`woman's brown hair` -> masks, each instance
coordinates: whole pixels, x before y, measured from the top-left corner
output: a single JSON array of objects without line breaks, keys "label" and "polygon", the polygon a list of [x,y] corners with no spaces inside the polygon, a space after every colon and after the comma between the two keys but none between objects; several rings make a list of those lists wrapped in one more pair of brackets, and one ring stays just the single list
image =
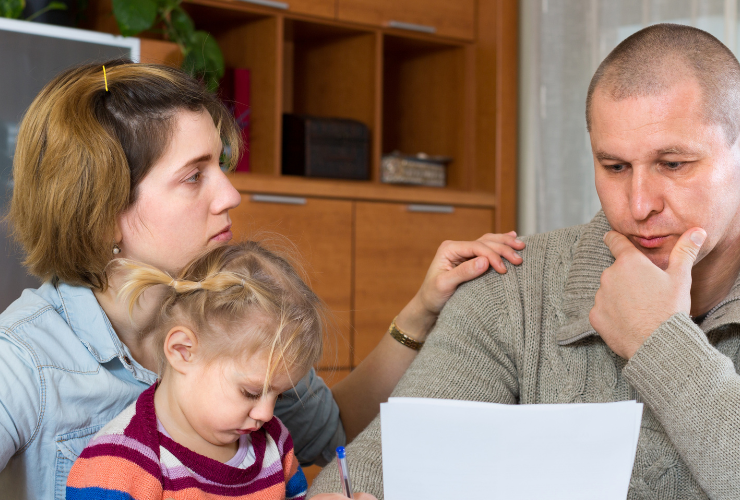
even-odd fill
[{"label": "woman's brown hair", "polygon": [[266,352],[269,356],[265,388],[276,370],[284,370],[289,373],[305,372],[320,359],[326,326],[327,316],[325,305],[303,281],[288,261],[253,241],[248,241],[236,244],[220,246],[207,251],[184,268],[176,277],[152,266],[117,258],[112,265],[123,272],[125,279],[119,293],[128,303],[131,311],[144,292],[153,286],[166,285],[166,289],[159,313],[152,324],[142,329],[141,335],[151,337],[157,346],[160,374],[164,373],[166,362],[163,353],[163,345],[167,333],[173,326],[185,326],[193,330],[205,348],[205,357],[211,359],[227,357],[241,359],[257,352]]},{"label": "woman's brown hair", "polygon": [[[135,64],[127,60],[117,60],[99,64],[82,65],[64,71],[47,84],[31,104],[20,126],[13,166],[14,189],[8,218],[13,228],[13,234],[25,250],[25,264],[31,273],[45,280],[50,279],[106,290],[108,283],[106,268],[112,257],[116,217],[136,202],[137,186],[165,151],[173,132],[174,117],[178,111],[208,111],[229,152],[232,166],[237,162],[240,146],[240,134],[233,118],[224,105],[200,83],[178,69],[152,64]],[[103,73],[103,64],[106,70],[107,88]]]}]

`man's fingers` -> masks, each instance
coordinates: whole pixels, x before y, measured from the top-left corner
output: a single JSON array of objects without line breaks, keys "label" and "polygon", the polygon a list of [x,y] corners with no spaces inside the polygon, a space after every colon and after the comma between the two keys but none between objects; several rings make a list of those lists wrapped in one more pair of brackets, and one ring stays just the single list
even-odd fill
[{"label": "man's fingers", "polygon": [[692,268],[695,262],[701,248],[707,236],[705,231],[701,228],[692,228],[685,232],[679,239],[670,254],[667,272],[671,274],[677,273],[684,274],[690,274]]},{"label": "man's fingers", "polygon": [[611,252],[615,259],[626,252],[633,250],[638,251],[628,238],[621,234],[613,230],[606,233],[604,237],[604,242]]}]

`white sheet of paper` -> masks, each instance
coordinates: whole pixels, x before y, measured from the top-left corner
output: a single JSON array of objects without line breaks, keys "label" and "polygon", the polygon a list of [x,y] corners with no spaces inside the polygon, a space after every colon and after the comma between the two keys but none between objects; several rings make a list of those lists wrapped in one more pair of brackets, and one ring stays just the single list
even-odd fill
[{"label": "white sheet of paper", "polygon": [[381,405],[384,492],[386,500],[415,500],[495,499],[518,500],[544,499],[553,500],[625,500],[635,456],[642,414],[643,405],[634,401],[597,404],[535,405],[506,405],[465,401],[407,398],[390,398],[389,402]]}]

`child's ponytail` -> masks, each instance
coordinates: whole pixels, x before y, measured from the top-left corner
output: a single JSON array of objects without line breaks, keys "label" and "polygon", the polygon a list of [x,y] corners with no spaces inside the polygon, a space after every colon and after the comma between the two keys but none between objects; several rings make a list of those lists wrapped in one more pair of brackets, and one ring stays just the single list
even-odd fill
[{"label": "child's ponytail", "polygon": [[155,286],[164,285],[169,287],[170,300],[175,299],[179,296],[202,292],[224,293],[230,291],[236,300],[247,300],[252,299],[259,303],[263,308],[268,309],[274,304],[275,300],[270,291],[249,276],[242,275],[228,271],[213,270],[200,280],[193,280],[181,275],[177,277],[173,277],[168,273],[153,266],[125,259],[117,259],[114,263],[119,269],[124,271],[126,278],[118,293],[119,297],[128,303],[129,314],[133,313],[134,307],[146,290]]},{"label": "child's ponytail", "polygon": [[[142,329],[142,335],[155,334],[160,347],[169,328],[178,324],[189,326],[210,345],[215,346],[213,353],[243,354],[262,349],[269,355],[267,382],[278,367],[307,369],[320,359],[327,316],[325,305],[302,280],[286,260],[262,247],[259,243],[249,241],[231,245],[226,245],[210,249],[193,261],[175,276],[152,266],[117,258],[115,264],[124,282],[118,292],[121,299],[127,302],[130,314],[147,289],[164,284],[161,310],[153,323]],[[160,348],[160,368],[165,362]]]}]

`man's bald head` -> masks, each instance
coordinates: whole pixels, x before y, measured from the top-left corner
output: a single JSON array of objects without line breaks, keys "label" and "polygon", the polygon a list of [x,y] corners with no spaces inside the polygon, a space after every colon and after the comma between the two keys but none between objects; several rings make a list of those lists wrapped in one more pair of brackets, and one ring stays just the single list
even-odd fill
[{"label": "man's bald head", "polygon": [[691,78],[698,82],[702,91],[704,102],[704,117],[707,122],[720,124],[724,130],[728,143],[733,144],[740,133],[740,65],[730,50],[712,35],[693,27],[671,24],[658,24],[646,28],[630,36],[616,47],[603,61],[592,78],[587,95],[586,108],[587,129],[591,131],[591,111],[594,94],[598,92],[614,100],[620,100],[628,98],[660,95],[668,91],[676,82]]}]

